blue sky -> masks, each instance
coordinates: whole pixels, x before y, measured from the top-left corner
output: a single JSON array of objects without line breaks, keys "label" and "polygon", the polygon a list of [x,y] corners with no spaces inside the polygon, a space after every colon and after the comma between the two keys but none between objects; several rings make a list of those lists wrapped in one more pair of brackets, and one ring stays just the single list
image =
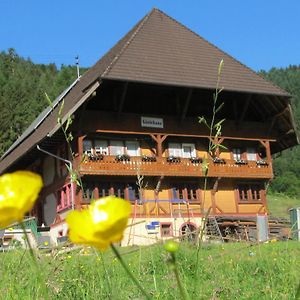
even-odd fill
[{"label": "blue sky", "polygon": [[25,58],[30,57],[34,63],[47,63],[54,62],[59,66],[63,64],[74,64],[74,58],[78,53],[81,66],[88,67],[92,65],[129,30],[138,21],[154,7],[159,8],[223,50],[255,70],[268,70],[272,67],[285,67],[291,64],[300,64],[300,0],[171,0],[105,0],[51,0],[0,0],[0,51],[4,51],[11,47],[16,49],[17,53]]}]

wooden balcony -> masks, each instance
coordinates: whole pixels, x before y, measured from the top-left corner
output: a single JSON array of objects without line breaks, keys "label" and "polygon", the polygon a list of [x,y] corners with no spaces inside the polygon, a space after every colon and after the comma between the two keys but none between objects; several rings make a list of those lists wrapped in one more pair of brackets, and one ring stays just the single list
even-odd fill
[{"label": "wooden balcony", "polygon": [[[87,159],[78,164],[77,164],[80,174],[97,175],[103,175],[134,176],[138,174],[148,176],[174,176],[197,177],[204,177],[202,163],[198,162],[191,162],[191,160],[186,158],[182,158],[178,161],[169,162],[167,158],[156,158],[156,161],[145,161],[140,157],[131,157],[127,160],[117,160],[115,156],[105,156],[98,160],[91,160]],[[268,179],[273,177],[272,166],[268,164],[259,164],[255,161],[249,161],[244,164],[238,164],[232,160],[225,160],[220,163],[213,162],[213,160],[209,160],[208,176],[211,177],[246,178],[264,178]]]}]

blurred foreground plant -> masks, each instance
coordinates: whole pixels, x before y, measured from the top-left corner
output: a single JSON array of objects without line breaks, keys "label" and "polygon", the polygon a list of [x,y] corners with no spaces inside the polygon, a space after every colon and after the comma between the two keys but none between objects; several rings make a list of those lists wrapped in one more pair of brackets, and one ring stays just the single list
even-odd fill
[{"label": "blurred foreground plant", "polygon": [[111,196],[95,200],[88,208],[81,211],[73,211],[69,213],[66,219],[69,227],[69,237],[71,241],[77,244],[81,244],[93,246],[100,250],[104,250],[112,243],[121,241],[123,237],[123,233],[127,225],[131,211],[131,207],[129,202],[125,200]]},{"label": "blurred foreground plant", "polygon": [[182,299],[185,300],[189,300],[189,297],[185,288],[181,281],[179,271],[177,267],[175,253],[178,251],[179,247],[179,243],[175,241],[171,240],[168,240],[164,245],[165,250],[170,254],[168,261],[169,264],[171,268],[174,273],[176,280],[181,296]]},{"label": "blurred foreground plant", "polygon": [[43,185],[41,177],[37,174],[33,173],[29,171],[17,171],[17,172],[5,174],[0,177],[0,228],[4,228],[15,222],[21,222],[23,219],[25,214],[31,210],[34,204]]},{"label": "blurred foreground plant", "polygon": [[137,279],[132,274],[123,260],[118,250],[113,244],[113,243],[122,241],[124,231],[127,226],[129,217],[131,213],[131,206],[129,202],[123,199],[112,196],[108,196],[94,201],[88,208],[81,211],[73,211],[68,214],[66,221],[69,227],[69,239],[75,243],[93,246],[100,250],[105,250],[111,245],[112,250],[129,276],[133,281],[145,297],[146,299],[150,299],[150,297],[145,291]]}]

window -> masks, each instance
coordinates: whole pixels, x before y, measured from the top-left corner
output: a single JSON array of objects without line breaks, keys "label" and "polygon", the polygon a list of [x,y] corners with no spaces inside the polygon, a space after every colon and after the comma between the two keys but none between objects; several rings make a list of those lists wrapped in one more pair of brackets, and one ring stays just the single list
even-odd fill
[{"label": "window", "polygon": [[247,150],[247,160],[252,161],[256,161],[257,159],[257,153],[256,149],[252,147],[248,147]]},{"label": "window", "polygon": [[172,224],[173,223],[160,223],[161,238],[162,237],[169,237],[173,235]]},{"label": "window", "polygon": [[258,202],[262,200],[261,197],[262,186],[258,184],[240,184],[239,183],[238,188],[239,201],[248,202],[255,201],[253,202]]},{"label": "window", "polygon": [[83,152],[86,154],[92,154],[92,141],[90,140],[83,140]]},{"label": "window", "polygon": [[97,197],[104,197],[112,195],[121,198],[127,199],[134,202],[140,198],[139,194],[139,190],[135,183],[117,182],[97,182],[99,183],[93,182],[83,183],[83,201],[86,203],[91,203],[89,202]]},{"label": "window", "polygon": [[176,187],[174,187],[173,189],[172,187],[173,199],[185,199],[184,190],[184,189]]},{"label": "window", "polygon": [[242,152],[241,148],[233,148],[232,151],[233,155],[233,159],[236,161],[238,161],[242,160]]},{"label": "window", "polygon": [[110,141],[110,155],[120,155],[124,154],[124,146],[122,141],[112,140],[114,141]]},{"label": "window", "polygon": [[187,194],[187,199],[190,201],[196,201],[200,200],[200,197],[198,196],[200,191],[199,189],[192,187],[188,187],[186,188]]},{"label": "window", "polygon": [[197,238],[197,228],[194,224],[188,223],[184,223],[186,224],[183,224],[180,231],[181,233],[181,240],[184,241],[195,242]]},{"label": "window", "polygon": [[128,194],[128,198],[131,202],[135,202],[135,201],[140,199],[140,196],[138,187],[134,184],[128,184],[127,187]]},{"label": "window", "polygon": [[181,144],[179,143],[169,143],[169,156],[181,157]]},{"label": "window", "polygon": [[189,144],[185,143],[183,144],[182,145],[182,155],[185,159],[186,158],[196,157],[195,145],[193,144]]},{"label": "window", "polygon": [[95,140],[94,144],[95,146],[95,152],[96,154],[100,154],[107,155],[108,153],[108,142],[105,140]]},{"label": "window", "polygon": [[124,183],[117,183],[113,184],[113,192],[114,192],[113,194],[117,197],[125,199],[126,198],[125,195],[125,188],[126,188]]},{"label": "window", "polygon": [[186,158],[196,157],[196,153],[195,144],[191,143],[169,143],[169,156],[181,157]]},{"label": "window", "polygon": [[239,200],[242,201],[247,201],[248,199],[248,186],[246,185],[240,185],[238,186],[239,196]]},{"label": "window", "polygon": [[89,203],[95,198],[94,195],[94,188],[92,187],[88,187],[84,189],[83,194],[83,199],[85,203]]},{"label": "window", "polygon": [[102,183],[98,185],[98,189],[99,197],[105,197],[111,195],[112,191],[110,185],[107,183]]},{"label": "window", "polygon": [[64,186],[63,187],[61,190],[57,191],[57,212],[58,212],[71,207],[71,186],[72,185],[68,184]]},{"label": "window", "polygon": [[136,141],[127,141],[125,142],[126,150],[127,154],[130,156],[139,156],[140,154],[139,143]]},{"label": "window", "polygon": [[116,156],[125,154],[125,149],[127,154],[130,156],[140,156],[140,149],[139,142],[137,141],[110,140],[106,140],[96,139],[94,140],[87,139],[83,140],[83,153],[84,153],[89,156],[96,155],[94,156],[107,155]]},{"label": "window", "polygon": [[172,199],[178,200],[182,200],[192,202],[200,202],[200,190],[197,186],[196,184],[187,184],[183,185],[177,185],[177,186],[172,188]]}]

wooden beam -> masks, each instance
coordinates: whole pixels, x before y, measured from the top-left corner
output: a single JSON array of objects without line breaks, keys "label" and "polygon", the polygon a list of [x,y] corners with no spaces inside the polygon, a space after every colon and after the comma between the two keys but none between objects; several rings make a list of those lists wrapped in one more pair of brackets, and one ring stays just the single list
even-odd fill
[{"label": "wooden beam", "polygon": [[[219,157],[220,152],[219,148],[219,144],[220,146],[223,142],[225,138],[223,137],[217,138],[209,137],[209,139],[213,145],[217,145],[214,151],[216,157]],[[210,153],[209,154],[210,156]]]},{"label": "wooden beam", "polygon": [[[209,136],[208,135],[204,135],[184,134],[180,134],[170,133],[162,132],[164,133],[146,132],[129,131],[113,130],[106,130],[98,129],[94,132],[100,133],[99,132],[107,133],[122,134],[128,134],[145,135],[149,135],[156,141],[155,135],[159,134],[163,135],[172,136],[188,137],[203,138],[208,138],[209,140]],[[253,141],[257,141],[260,139],[268,140],[274,142],[276,142],[276,139],[258,138],[249,138],[239,137],[227,136],[223,136],[224,139],[235,140],[242,140]]]},{"label": "wooden beam", "polygon": [[221,180],[221,177],[217,177],[219,178],[216,178],[216,180],[213,186],[213,191],[212,189],[213,193],[216,193],[218,189],[218,185],[220,180]]},{"label": "wooden beam", "polygon": [[[275,105],[273,101],[271,101],[269,97],[265,96],[264,99],[272,106],[275,111],[278,111],[278,106]],[[282,104],[281,101],[276,97],[273,98],[277,101],[277,104],[279,101],[280,107],[279,109],[281,110],[279,113],[281,112],[284,107],[284,109],[289,106],[284,106],[283,102]],[[282,115],[281,114],[282,120],[289,126],[291,126],[290,122]]]},{"label": "wooden beam", "polygon": [[156,155],[156,153],[153,149],[153,145],[151,145],[151,143],[146,140],[142,141],[147,144],[151,152],[155,155]]},{"label": "wooden beam", "polygon": [[274,111],[278,111],[278,107],[275,105],[273,101],[272,102],[268,96],[263,96],[263,100],[264,98],[265,102],[268,102],[271,107],[272,107]]},{"label": "wooden beam", "polygon": [[157,148],[156,154],[158,158],[162,158],[162,145],[163,141],[167,138],[168,135],[158,134],[150,134],[150,135],[152,138],[156,143],[156,150]]},{"label": "wooden beam", "polygon": [[[83,150],[83,141],[86,136],[87,135],[80,135],[77,140],[77,148],[78,150],[79,164],[82,160]],[[76,167],[78,167],[77,165]]]},{"label": "wooden beam", "polygon": [[125,100],[128,88],[128,82],[126,82],[123,87],[122,95],[121,96],[119,105],[118,110],[118,117],[120,117],[121,113],[122,112]]},{"label": "wooden beam", "polygon": [[286,113],[289,109],[289,107],[287,106],[284,108],[285,109],[279,112],[275,115],[274,116],[273,118],[277,118]]},{"label": "wooden beam", "polygon": [[285,137],[287,136],[285,135],[288,135],[296,132],[295,131],[294,129],[291,129],[286,132],[277,137],[279,140],[280,140]]},{"label": "wooden beam", "polygon": [[216,213],[216,203],[215,194],[216,194],[212,189],[211,191],[211,202],[212,206],[210,207],[212,207],[212,211],[215,216]]},{"label": "wooden beam", "polygon": [[155,192],[154,190],[156,196],[158,196],[161,186],[162,182],[164,178],[164,176],[160,176],[160,177],[155,188]]},{"label": "wooden beam", "polygon": [[190,103],[193,92],[193,89],[189,89],[187,97],[185,101],[185,102],[182,112],[181,117],[181,121],[180,119],[181,123],[184,119],[186,115],[189,105],[189,103]]},{"label": "wooden beam", "polygon": [[[151,134],[149,134],[153,140],[157,143],[158,140],[156,135],[154,134],[149,133]],[[119,133],[120,133],[120,132],[119,131]]]},{"label": "wooden beam", "polygon": [[272,121],[268,130],[268,135],[270,134],[278,118],[285,114],[289,109],[288,105],[287,107],[286,105],[285,109],[273,116]]},{"label": "wooden beam", "polygon": [[285,113],[290,111],[290,110],[289,106],[286,106],[283,110],[279,112],[275,115],[273,116],[271,124],[268,130],[268,134],[270,134],[275,124],[278,119],[278,118],[283,117],[282,119],[284,120],[287,125],[288,123],[288,126],[291,126],[284,116]]},{"label": "wooden beam", "polygon": [[237,187],[234,189],[234,197],[235,203],[236,213],[239,213],[239,191]]},{"label": "wooden beam", "polygon": [[272,171],[270,172],[273,172],[272,163],[272,157],[270,147],[270,142],[266,140],[259,140],[261,144],[265,147],[266,151],[267,162],[268,162],[270,170]]},{"label": "wooden beam", "polygon": [[163,141],[169,136],[167,135],[162,135],[161,138],[161,142],[165,142]]}]

